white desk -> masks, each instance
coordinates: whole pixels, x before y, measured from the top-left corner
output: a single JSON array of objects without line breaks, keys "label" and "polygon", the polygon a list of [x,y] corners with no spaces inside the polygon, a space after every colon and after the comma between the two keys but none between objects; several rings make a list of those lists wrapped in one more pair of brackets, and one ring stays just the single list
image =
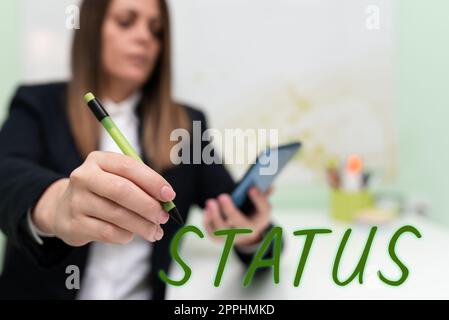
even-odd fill
[{"label": "white desk", "polygon": [[[390,299],[449,299],[449,230],[423,218],[415,216],[405,216],[389,225],[380,226],[374,239],[365,271],[364,284],[360,285],[356,277],[347,287],[339,287],[332,281],[332,266],[343,234],[350,226],[332,221],[324,211],[299,209],[294,211],[283,211],[274,213],[276,222],[283,227],[286,243],[286,247],[281,260],[280,283],[276,285],[270,272],[258,282],[246,288],[241,285],[246,270],[233,254],[229,259],[219,288],[214,288],[213,283],[218,263],[221,256],[222,246],[205,239],[200,239],[194,234],[186,235],[180,254],[192,269],[192,277],[183,287],[168,287],[167,298],[172,299]],[[422,234],[421,240],[409,233],[403,234],[398,242],[396,251],[400,259],[409,268],[410,274],[405,283],[399,287],[392,287],[381,282],[377,275],[379,268],[389,279],[397,279],[401,273],[388,254],[388,244],[393,233],[400,227],[407,224],[415,226]],[[353,231],[347,245],[339,271],[340,279],[346,279],[352,272],[359,258],[368,236],[370,226],[352,226]],[[296,237],[292,234],[295,229],[326,228],[333,230],[332,234],[316,236],[299,287],[294,287],[293,282],[304,243],[304,237]],[[189,222],[203,229],[201,215],[195,212]],[[179,280],[183,274],[180,268],[174,262],[171,276]]]}]

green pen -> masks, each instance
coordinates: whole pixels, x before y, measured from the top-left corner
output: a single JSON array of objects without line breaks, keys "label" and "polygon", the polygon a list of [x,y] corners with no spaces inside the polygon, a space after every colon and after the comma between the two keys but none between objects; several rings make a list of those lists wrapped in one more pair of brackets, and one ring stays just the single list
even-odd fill
[{"label": "green pen", "polygon": [[[135,150],[128,141],[113,121],[99,100],[91,93],[87,93],[84,97],[85,101],[95,116],[107,131],[118,146],[124,154],[129,156],[139,161],[143,162]],[[167,202],[160,202],[163,208],[177,223],[181,225],[183,224],[183,220],[177,209],[175,205],[172,201]]]}]

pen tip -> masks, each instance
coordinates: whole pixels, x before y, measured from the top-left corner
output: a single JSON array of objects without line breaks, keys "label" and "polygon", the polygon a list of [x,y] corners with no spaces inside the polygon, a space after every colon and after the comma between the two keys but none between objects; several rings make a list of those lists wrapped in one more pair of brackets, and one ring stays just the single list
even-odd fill
[{"label": "pen tip", "polygon": [[172,218],[176,221],[175,222],[181,225],[185,224],[184,223],[183,219],[180,214],[176,207],[174,207],[168,212],[171,218]]}]

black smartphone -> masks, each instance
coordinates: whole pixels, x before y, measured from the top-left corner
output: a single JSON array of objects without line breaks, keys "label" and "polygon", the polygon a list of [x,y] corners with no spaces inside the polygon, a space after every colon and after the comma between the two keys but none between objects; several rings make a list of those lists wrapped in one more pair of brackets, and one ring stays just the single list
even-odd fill
[{"label": "black smartphone", "polygon": [[299,150],[301,147],[301,142],[295,142],[272,148],[268,148],[259,155],[256,161],[245,174],[238,184],[238,185],[231,195],[234,204],[243,212],[248,215],[251,215],[254,211],[254,206],[248,195],[249,189],[254,186],[258,188],[262,192],[266,192],[273,183],[275,179]]}]

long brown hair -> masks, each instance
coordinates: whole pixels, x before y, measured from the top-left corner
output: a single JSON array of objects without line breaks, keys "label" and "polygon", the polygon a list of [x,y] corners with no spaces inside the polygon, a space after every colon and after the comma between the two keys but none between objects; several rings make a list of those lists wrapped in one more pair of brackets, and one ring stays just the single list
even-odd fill
[{"label": "long brown hair", "polygon": [[[68,86],[68,112],[71,128],[79,151],[84,159],[91,152],[97,149],[98,145],[100,126],[83,102],[84,94],[91,91],[99,95],[100,88],[102,47],[101,31],[111,0],[85,0],[82,4],[80,15],[80,22],[81,28],[75,31],[71,56],[71,62],[72,76]],[[171,45],[170,26],[168,9],[165,0],[159,0],[162,21],[161,52],[152,74],[142,88],[142,117],[143,134],[141,143],[143,151],[151,163],[151,167],[159,172],[171,166],[170,151],[173,144],[170,140],[170,132],[177,128],[188,128],[188,120],[185,108],[173,102],[171,86],[171,61],[170,54]]]}]

